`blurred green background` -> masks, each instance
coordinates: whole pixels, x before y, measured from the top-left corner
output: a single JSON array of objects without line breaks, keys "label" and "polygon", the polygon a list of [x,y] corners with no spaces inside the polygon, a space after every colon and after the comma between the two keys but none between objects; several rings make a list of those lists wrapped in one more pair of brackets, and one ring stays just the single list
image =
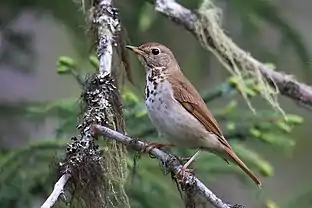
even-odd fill
[{"label": "blurred green background", "polygon": [[[86,25],[78,2],[67,0],[46,1],[42,0],[1,0],[0,5],[0,207],[21,208],[38,207],[50,193],[56,180],[56,164],[63,159],[69,138],[76,133],[75,128],[80,108],[78,104],[81,88],[73,77],[58,75],[57,70],[57,61],[61,55],[71,57],[77,64],[76,70],[83,75],[94,70],[89,61],[91,46],[85,35]],[[184,73],[199,90],[206,100],[238,155],[258,174],[263,182],[263,188],[260,192],[236,167],[227,165],[223,160],[207,153],[202,155],[194,165],[197,175],[213,191],[220,197],[231,204],[243,204],[251,208],[269,207],[312,208],[312,184],[310,159],[312,112],[299,106],[287,98],[279,97],[280,104],[290,118],[290,122],[286,123],[281,115],[273,112],[269,105],[257,95],[257,87],[250,79],[248,89],[253,107],[257,108],[257,115],[253,114],[236,89],[235,80],[221,65],[212,54],[202,49],[197,40],[186,30],[154,11],[152,1],[134,0],[115,0],[115,6],[119,8],[123,25],[126,29],[131,44],[138,45],[148,41],[163,43],[173,50]],[[215,4],[223,10],[223,26],[226,32],[240,46],[262,62],[274,64],[279,70],[293,75],[299,80],[312,85],[311,51],[312,47],[311,1],[307,0],[230,0],[216,0]],[[164,174],[157,161],[144,155],[137,162],[137,167],[133,170],[133,153],[129,153],[129,178],[126,188],[132,207],[144,208],[169,207],[181,207],[182,203],[179,194],[169,176]],[[135,86],[126,83],[122,91],[124,101],[128,134],[154,140],[158,138],[147,117],[144,102],[144,71],[134,56],[130,55]],[[195,10],[202,1],[196,0],[180,0],[184,6]],[[189,156],[195,151],[179,150],[174,149],[175,153]],[[56,206],[63,207],[67,203],[60,201]]]}]

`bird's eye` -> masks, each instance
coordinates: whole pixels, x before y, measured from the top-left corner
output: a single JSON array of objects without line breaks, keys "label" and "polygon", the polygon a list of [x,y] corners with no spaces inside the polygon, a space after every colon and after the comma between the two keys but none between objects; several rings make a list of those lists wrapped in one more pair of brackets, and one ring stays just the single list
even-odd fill
[{"label": "bird's eye", "polygon": [[151,50],[151,51],[153,55],[158,55],[160,53],[159,49],[155,48]]}]

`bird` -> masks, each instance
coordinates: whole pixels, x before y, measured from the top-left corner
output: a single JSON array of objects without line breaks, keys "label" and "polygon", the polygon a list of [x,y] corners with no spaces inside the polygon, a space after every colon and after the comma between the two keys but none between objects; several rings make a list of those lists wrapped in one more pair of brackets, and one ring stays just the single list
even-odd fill
[{"label": "bird", "polygon": [[236,154],[224,136],[215,118],[206,105],[198,91],[184,75],[172,51],[164,45],[154,42],[149,42],[138,46],[127,45],[126,48],[133,52],[137,55],[139,61],[145,70],[146,75],[145,94],[145,102],[150,120],[159,133],[164,136],[169,143],[165,144],[159,143],[151,143],[151,146],[160,148],[166,146],[193,149],[197,150],[195,154],[184,164],[181,170],[186,172],[188,167],[202,151],[210,152],[220,157],[229,164],[232,162],[237,165],[260,187],[262,186],[260,181],[257,177],[244,163]]}]

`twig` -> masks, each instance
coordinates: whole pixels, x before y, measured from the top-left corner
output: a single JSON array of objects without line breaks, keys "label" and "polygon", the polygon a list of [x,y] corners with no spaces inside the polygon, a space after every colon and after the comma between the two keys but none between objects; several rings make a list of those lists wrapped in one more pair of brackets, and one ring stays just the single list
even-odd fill
[{"label": "twig", "polygon": [[55,183],[54,188],[52,192],[45,202],[43,204],[41,207],[42,208],[49,208],[53,206],[56,202],[59,196],[63,193],[64,187],[65,186],[67,182],[70,177],[70,174],[63,174],[60,179]]},{"label": "twig", "polygon": [[[215,207],[218,208],[229,208],[232,206],[222,201],[220,198],[219,198],[211,191],[198,179],[190,173],[184,173],[184,177],[182,186],[187,186],[186,191],[191,190],[196,193],[201,195]],[[140,151],[144,149],[148,144],[143,142],[136,139],[131,138],[116,131],[110,129],[106,127],[98,125],[95,125],[94,128],[95,133],[117,141],[127,146],[129,146],[136,150]],[[182,166],[178,161],[173,158],[173,156],[159,149],[155,148],[150,150],[150,154],[157,158],[159,160],[167,167],[170,172],[177,174],[182,167]]]},{"label": "twig", "polygon": [[[250,57],[249,61],[253,64],[259,66],[259,70],[262,74],[268,81],[271,86],[278,88],[281,94],[290,98],[300,103],[305,105],[312,106],[312,88],[305,84],[297,81],[292,77],[283,73],[271,70],[265,65],[254,58]],[[197,38],[198,38],[196,33],[195,24],[199,16],[194,12],[184,7],[178,3],[174,0],[146,0],[155,5],[155,10],[177,23],[183,26]],[[215,48],[213,41],[210,43],[210,47]],[[221,56],[225,56],[225,54],[220,54]],[[209,34],[206,35],[209,37]]]}]

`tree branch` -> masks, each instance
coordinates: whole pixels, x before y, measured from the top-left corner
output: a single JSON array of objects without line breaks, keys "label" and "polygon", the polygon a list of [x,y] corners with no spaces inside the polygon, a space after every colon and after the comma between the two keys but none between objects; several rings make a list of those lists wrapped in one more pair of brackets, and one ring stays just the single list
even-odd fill
[{"label": "tree branch", "polygon": [[70,174],[65,174],[61,176],[59,180],[55,183],[54,188],[52,192],[45,202],[43,204],[41,207],[42,208],[49,208],[53,206],[56,202],[59,196],[63,193],[64,189],[65,186],[70,177]]},{"label": "tree branch", "polygon": [[[282,95],[286,96],[301,104],[312,106],[312,88],[306,84],[296,81],[292,76],[284,74],[284,73],[271,70],[267,66],[250,56],[248,60],[251,64],[256,65],[261,73],[267,80],[269,84],[273,87],[277,87]],[[178,3],[174,0],[146,0],[155,5],[155,10],[177,23],[181,25],[190,32],[197,38],[199,38],[196,32],[195,24],[199,18],[199,15],[184,7]],[[210,36],[208,30],[206,35],[207,36],[208,42],[211,48],[217,49],[214,40],[209,39]],[[226,58],[226,54],[218,54],[224,58]],[[231,63],[230,59],[227,63]],[[234,58],[234,62],[236,61]]]},{"label": "tree branch", "polygon": [[[190,192],[198,194],[204,197],[208,201],[216,208],[228,208],[232,207],[232,206],[224,202],[219,198],[211,191],[198,179],[190,173],[184,172],[184,180],[179,180],[181,186],[184,187],[186,192]],[[98,125],[95,125],[93,128],[95,133],[117,141],[138,151],[142,151],[148,144],[143,142],[136,139],[131,138],[116,131],[110,129],[106,127]],[[182,166],[175,157],[170,154],[166,153],[159,149],[155,148],[150,150],[150,154],[160,160],[165,167],[167,171],[177,174],[182,167]],[[236,206],[238,205],[233,205]]]},{"label": "tree branch", "polygon": [[117,205],[124,207],[129,207],[128,199],[123,190],[124,174],[126,168],[125,153],[126,150],[124,146],[113,141],[108,141],[106,144],[110,149],[103,155],[95,142],[90,129],[93,124],[98,124],[108,126],[122,132],[124,131],[124,121],[122,111],[122,106],[118,90],[112,72],[113,41],[114,36],[120,29],[120,22],[118,16],[118,11],[111,4],[112,0],[101,0],[92,2],[91,8],[86,8],[91,14],[91,18],[90,22],[97,33],[97,40],[98,44],[97,51],[98,58],[100,61],[99,71],[88,77],[83,84],[82,101],[82,115],[77,126],[78,135],[72,138],[72,143],[68,145],[66,155],[65,161],[61,163],[61,173],[63,174],[56,183],[51,194],[40,208],[50,208],[55,204],[58,198],[63,192],[65,186],[68,182],[70,177],[70,183],[74,184],[75,194],[71,197],[76,197],[79,204],[84,204],[88,207],[102,207],[104,204],[113,207]]}]

